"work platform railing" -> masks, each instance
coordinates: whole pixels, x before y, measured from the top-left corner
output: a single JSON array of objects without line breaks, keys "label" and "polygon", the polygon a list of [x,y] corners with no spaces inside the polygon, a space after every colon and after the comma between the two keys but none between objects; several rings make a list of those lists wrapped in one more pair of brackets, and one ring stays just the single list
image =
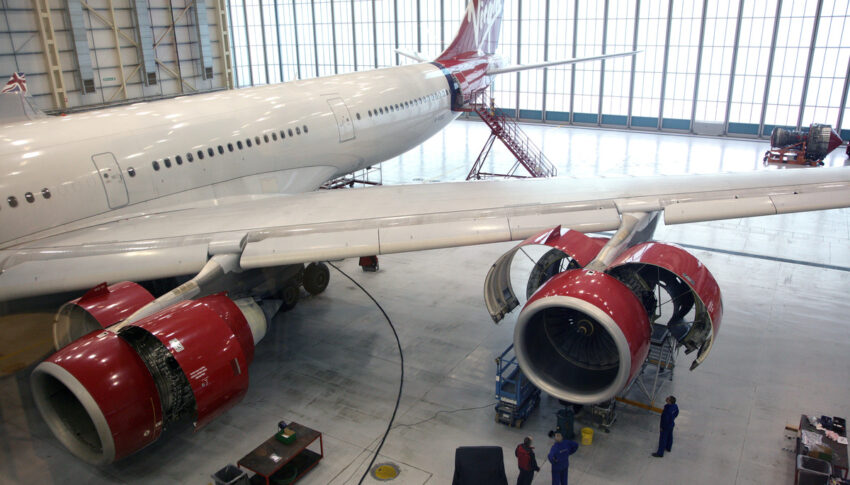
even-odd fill
[{"label": "work platform railing", "polygon": [[[522,178],[533,177],[537,178],[557,176],[557,169],[546,157],[537,146],[533,144],[514,119],[506,116],[495,108],[492,99],[488,100],[487,91],[481,91],[473,97],[472,102],[469,106],[469,111],[474,111],[491,128],[491,133],[468,175],[466,180],[494,177],[501,177]],[[482,172],[482,168],[496,138],[500,139],[517,160],[507,173],[502,174]],[[517,173],[520,167],[525,168],[529,175],[521,175]]]}]

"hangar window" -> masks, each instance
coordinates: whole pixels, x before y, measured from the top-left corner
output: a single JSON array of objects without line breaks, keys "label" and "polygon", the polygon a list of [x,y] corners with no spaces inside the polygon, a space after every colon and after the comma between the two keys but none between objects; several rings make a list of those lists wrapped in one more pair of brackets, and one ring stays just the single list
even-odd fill
[{"label": "hangar window", "polygon": [[[135,171],[133,167],[129,167],[127,171],[129,176],[132,177],[136,176],[135,175]],[[44,190],[48,190],[46,189],[45,188],[42,192],[44,196]]]},{"label": "hangar window", "polygon": [[252,147],[252,142],[250,138],[247,138],[245,141],[247,147]]},{"label": "hangar window", "polygon": [[171,166],[171,162],[169,158],[165,158],[163,161],[164,164],[166,168],[170,168]]},{"label": "hangar window", "polygon": [[159,163],[157,161],[153,161],[152,164],[153,169],[156,171],[158,171],[160,168]]},{"label": "hangar window", "polygon": [[191,152],[187,152],[186,157],[188,162],[193,162],[193,155]]},{"label": "hangar window", "polygon": [[227,146],[229,152],[233,152],[234,151],[234,147],[232,143],[228,143]]},{"label": "hangar window", "polygon": [[33,203],[35,199],[34,195],[30,192],[26,192],[25,194],[25,198],[28,203]]},{"label": "hangar window", "polygon": [[197,152],[197,156],[199,160],[203,160],[204,156],[204,152],[202,150],[198,150]]},{"label": "hangar window", "polygon": [[285,139],[285,134],[284,130],[280,130],[280,134],[281,140]]},{"label": "hangar window", "polygon": [[273,141],[277,141],[278,137],[277,138],[277,134],[276,132],[272,132],[272,139]]},{"label": "hangar window", "polygon": [[301,130],[300,127],[296,127],[295,130],[297,135],[300,135],[301,134]]},{"label": "hangar window", "polygon": [[207,152],[210,157],[214,157],[214,151],[212,147],[209,147],[207,150]]},{"label": "hangar window", "polygon": [[261,143],[261,141],[259,137],[259,136],[256,136],[254,140],[257,146],[258,144],[258,147]]},{"label": "hangar window", "polygon": [[[48,188],[43,188],[41,192],[43,197],[46,199],[50,199],[51,198],[51,194]],[[132,171],[132,168],[131,169]]]},{"label": "hangar window", "polygon": [[263,136],[263,140],[267,143],[269,143],[269,138],[268,134],[266,134]]},{"label": "hangar window", "polygon": [[17,207],[18,203],[16,197],[12,196],[11,196],[7,198],[7,201],[10,207],[15,208],[13,207]]},{"label": "hangar window", "polygon": [[179,165],[182,165],[183,161],[182,157],[179,155],[178,154],[175,158],[175,162]]},{"label": "hangar window", "polygon": [[237,145],[236,143],[238,149],[241,150],[243,149],[243,145],[241,141],[237,141]]},{"label": "hangar window", "polygon": [[218,149],[219,154],[223,154],[224,152],[224,147],[222,145],[218,145],[217,149]]},{"label": "hangar window", "polygon": [[291,128],[289,130],[288,128],[288,133],[291,138],[293,136],[293,132]]},{"label": "hangar window", "polygon": [[359,111],[357,114],[356,112],[356,119],[358,120],[362,119],[361,118]]}]

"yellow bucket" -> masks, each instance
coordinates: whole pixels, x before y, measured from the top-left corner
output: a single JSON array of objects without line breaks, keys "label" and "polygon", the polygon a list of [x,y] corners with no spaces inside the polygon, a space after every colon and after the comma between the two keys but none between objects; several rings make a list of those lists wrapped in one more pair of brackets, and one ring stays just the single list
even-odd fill
[{"label": "yellow bucket", "polygon": [[590,428],[586,427],[581,429],[581,445],[592,445],[594,431]]}]

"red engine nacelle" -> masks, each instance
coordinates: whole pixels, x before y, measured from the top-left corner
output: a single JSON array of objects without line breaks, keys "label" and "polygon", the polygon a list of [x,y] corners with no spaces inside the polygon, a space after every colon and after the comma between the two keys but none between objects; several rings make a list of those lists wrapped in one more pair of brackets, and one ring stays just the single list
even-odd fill
[{"label": "red engine nacelle", "polygon": [[248,389],[248,367],[253,358],[254,345],[265,331],[265,318],[254,302],[237,303],[222,295],[213,295],[194,301],[185,301],[120,329],[95,331],[67,346],[37,366],[32,375],[33,394],[40,412],[57,438],[78,457],[95,464],[105,464],[129,455],[155,441],[167,425],[185,418],[192,419],[197,429],[237,403]]},{"label": "red engine nacelle", "polygon": [[105,328],[126,318],[139,309],[154,300],[153,296],[143,287],[133,282],[124,281],[109,286],[105,283],[98,285],[79,298],[64,304],[57,312],[53,331],[55,349],[60,349],[81,337],[93,331]]},{"label": "red engine nacelle", "polygon": [[528,378],[544,391],[560,399],[579,404],[594,404],[613,398],[636,374],[647,355],[650,335],[650,327],[645,308],[627,286],[608,274],[578,269],[563,272],[550,279],[532,296],[519,315],[514,334],[514,345],[520,367]]}]

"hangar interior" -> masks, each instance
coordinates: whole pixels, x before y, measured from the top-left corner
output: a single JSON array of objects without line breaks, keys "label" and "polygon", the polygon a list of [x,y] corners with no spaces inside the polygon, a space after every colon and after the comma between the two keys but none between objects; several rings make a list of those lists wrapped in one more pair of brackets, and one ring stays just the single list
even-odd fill
[{"label": "hangar interior", "polygon": [[[812,123],[828,123],[846,139],[847,94],[850,75],[849,5],[828,0],[739,2],[734,0],[692,2],[507,0],[500,53],[514,62],[532,62],[640,48],[643,54],[627,59],[500,76],[494,88],[496,107],[522,120],[528,135],[568,178],[767,170],[762,162],[772,128],[805,129]],[[609,434],[579,414],[576,427],[593,426],[596,435],[571,458],[571,484],[624,483],[792,483],[795,477],[794,434],[784,428],[799,424],[800,414],[848,416],[847,349],[850,277],[850,209],[658,227],[655,238],[687,247],[710,268],[722,288],[726,312],[722,330],[710,357],[697,371],[686,371],[693,356],[680,354],[675,379],[663,383],[662,393],[676,395],[681,409],[673,451],[660,460],[650,456],[657,446],[658,413],[622,404]],[[197,3],[190,1],[4,1],[0,29],[1,76],[24,71],[33,101],[53,114],[411,63],[393,51],[397,46],[434,55],[449,42],[464,10],[464,1],[263,0]],[[243,401],[196,434],[186,425],[133,456],[100,468],[75,459],[53,436],[35,409],[29,378],[34,362],[48,354],[53,311],[68,298],[36,302],[27,326],[0,307],[0,327],[7,338],[0,354],[0,483],[213,483],[211,475],[275,434],[279,420],[297,422],[323,432],[324,459],[298,483],[354,484],[361,479],[392,415],[400,382],[398,353],[392,333],[374,303],[341,273],[332,269],[329,289],[317,297],[303,294],[296,308],[276,316],[250,370],[251,386]],[[482,283],[493,262],[515,244],[508,243],[381,256],[378,272],[363,272],[354,259],[335,263],[378,300],[396,327],[404,354],[403,391],[394,424],[375,463],[392,463],[400,470],[394,484],[451,483],[457,446],[501,445],[509,482],[518,477],[512,450],[527,434],[534,437],[543,472],[535,481],[548,482],[548,465],[542,465],[559,402],[546,394],[520,429],[494,422],[494,361],[512,341],[513,319],[494,325],[483,306]],[[385,185],[463,180],[491,130],[482,122],[463,119],[380,168]],[[487,163],[489,172],[505,171],[514,162],[507,150],[496,144]],[[847,165],[843,147],[823,160],[828,167]],[[363,483],[382,483],[369,475]]]}]

